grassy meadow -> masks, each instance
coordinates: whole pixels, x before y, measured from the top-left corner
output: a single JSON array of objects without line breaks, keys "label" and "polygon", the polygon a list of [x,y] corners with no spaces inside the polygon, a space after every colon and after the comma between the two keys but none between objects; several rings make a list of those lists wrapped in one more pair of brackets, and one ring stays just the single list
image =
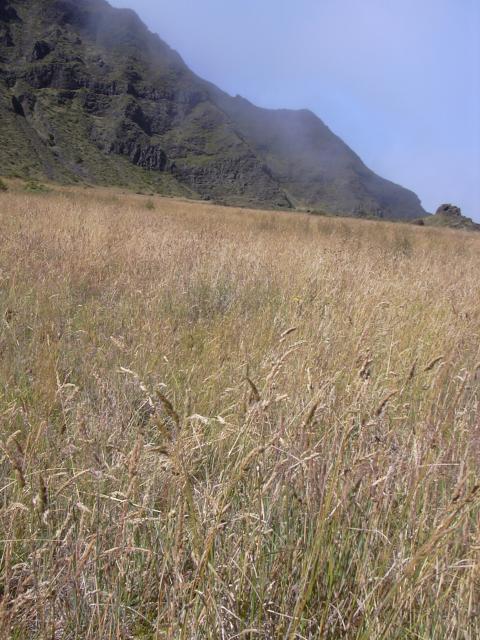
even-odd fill
[{"label": "grassy meadow", "polygon": [[243,210],[104,190],[70,189],[35,194],[14,187],[0,195],[0,638],[45,640],[74,639],[102,640],[369,639],[475,640],[480,634],[480,234],[387,223]]}]

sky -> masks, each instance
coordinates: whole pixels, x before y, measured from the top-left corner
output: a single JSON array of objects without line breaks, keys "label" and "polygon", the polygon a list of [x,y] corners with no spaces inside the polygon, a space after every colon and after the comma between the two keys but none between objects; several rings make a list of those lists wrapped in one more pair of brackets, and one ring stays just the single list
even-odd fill
[{"label": "sky", "polygon": [[148,26],[180,54],[193,71],[233,95],[241,95],[259,106],[271,108],[309,108],[362,157],[366,164],[381,175],[415,191],[428,211],[434,212],[440,204],[450,202],[462,208],[464,214],[480,221],[480,0],[109,0],[114,6],[133,8]]}]

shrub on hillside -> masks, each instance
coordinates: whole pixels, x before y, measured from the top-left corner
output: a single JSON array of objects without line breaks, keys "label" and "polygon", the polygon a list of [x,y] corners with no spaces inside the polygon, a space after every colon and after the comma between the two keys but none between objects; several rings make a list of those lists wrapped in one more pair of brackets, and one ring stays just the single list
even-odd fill
[{"label": "shrub on hillside", "polygon": [[25,186],[25,190],[27,191],[39,193],[40,192],[47,193],[51,191],[51,189],[41,183],[37,181],[32,179],[27,182]]}]

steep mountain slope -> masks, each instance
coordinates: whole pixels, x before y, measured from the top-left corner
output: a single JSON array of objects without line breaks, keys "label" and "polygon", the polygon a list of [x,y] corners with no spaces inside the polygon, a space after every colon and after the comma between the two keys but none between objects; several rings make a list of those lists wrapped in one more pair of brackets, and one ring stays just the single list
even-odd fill
[{"label": "steep mountain slope", "polygon": [[308,110],[297,111],[260,109],[240,97],[234,99],[220,95],[217,100],[232,119],[238,129],[256,152],[268,165],[277,181],[288,194],[292,202],[299,206],[360,215],[376,215],[394,218],[413,217],[413,211],[423,211],[415,194],[378,176],[366,167],[359,157],[316,116]]},{"label": "steep mountain slope", "polygon": [[108,184],[118,184],[234,204],[276,208],[307,207],[339,214],[375,215],[409,219],[426,215],[416,195],[382,179],[369,170],[354,153],[313,114],[307,111],[271,111],[257,108],[241,98],[232,98],[191,72],[177,53],[146,28],[133,11],[114,9],[103,0],[0,0],[0,174]]}]

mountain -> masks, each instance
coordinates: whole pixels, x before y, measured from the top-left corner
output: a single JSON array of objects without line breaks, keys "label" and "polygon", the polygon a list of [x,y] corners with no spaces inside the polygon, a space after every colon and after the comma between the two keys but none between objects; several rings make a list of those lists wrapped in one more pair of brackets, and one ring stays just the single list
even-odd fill
[{"label": "mountain", "polygon": [[103,0],[0,0],[0,174],[65,182],[77,181],[105,185],[120,185],[236,205],[272,208],[305,208],[337,214],[412,219],[426,216],[417,195],[376,175],[363,164],[362,160],[310,111],[268,110],[259,108],[240,97],[233,98],[191,72],[179,55],[144,25],[132,10],[115,9]]}]

